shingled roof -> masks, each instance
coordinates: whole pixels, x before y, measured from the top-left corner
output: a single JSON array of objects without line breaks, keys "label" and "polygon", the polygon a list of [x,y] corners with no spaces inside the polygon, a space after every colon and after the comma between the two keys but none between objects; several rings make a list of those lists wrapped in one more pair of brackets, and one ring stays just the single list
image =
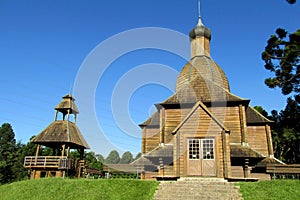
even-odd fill
[{"label": "shingled roof", "polygon": [[251,124],[266,123],[271,123],[274,122],[270,120],[265,117],[253,108],[250,106],[249,106],[246,111],[246,114],[247,124]]},{"label": "shingled roof", "polygon": [[70,112],[70,114],[78,114],[79,112],[77,107],[74,102],[75,100],[75,98],[70,94],[68,94],[62,97],[63,99],[55,108],[55,110],[57,110],[65,114],[67,114],[68,109]]},{"label": "shingled roof", "polygon": [[161,103],[162,104],[176,104],[191,103],[195,103],[199,101],[206,102],[220,102],[241,101],[248,101],[250,100],[243,99],[233,94],[226,90],[222,87],[207,79],[201,76],[197,76],[197,77],[187,84],[181,87],[181,89],[174,94],[169,98]]},{"label": "shingled roof", "polygon": [[139,125],[140,127],[147,126],[159,126],[160,122],[160,115],[158,111],[156,111],[156,112],[152,114],[152,116],[147,119],[147,120],[140,124]]},{"label": "shingled roof", "polygon": [[261,155],[261,154],[246,146],[238,145],[230,145],[230,153],[231,157],[240,158],[263,158],[265,157]]},{"label": "shingled roof", "polygon": [[[183,68],[178,76],[176,84],[176,93],[192,81],[199,76],[203,77],[228,91],[230,91],[229,84],[226,76],[221,67],[214,62],[211,58],[203,55],[199,56],[197,56],[191,59]],[[201,82],[197,83],[201,85]]]},{"label": "shingled roof", "polygon": [[167,144],[166,144],[162,146],[159,146],[153,150],[143,156],[147,157],[145,158],[158,157],[173,157],[173,145]]},{"label": "shingled roof", "polygon": [[32,139],[32,143],[40,144],[45,146],[54,147],[62,144],[66,144],[70,145],[70,147],[75,149],[78,148],[84,148],[88,149],[89,147],[79,130],[75,124],[69,121],[64,120],[59,120],[52,123],[45,129],[42,132]]}]

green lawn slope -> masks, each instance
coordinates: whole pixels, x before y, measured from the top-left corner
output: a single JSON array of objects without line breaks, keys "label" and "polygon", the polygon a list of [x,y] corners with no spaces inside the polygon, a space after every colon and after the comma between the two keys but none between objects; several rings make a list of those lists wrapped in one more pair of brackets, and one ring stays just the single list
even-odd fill
[{"label": "green lawn slope", "polygon": [[240,191],[243,195],[244,200],[296,200],[300,199],[300,180],[271,180],[273,181],[269,181],[249,182],[238,183],[236,184],[240,186]]},{"label": "green lawn slope", "polygon": [[155,191],[159,183],[155,181],[145,181],[129,179],[112,179],[108,180],[102,179],[97,180],[85,179],[71,179],[49,178],[47,179],[43,179],[22,181],[0,186],[0,200],[64,200],[111,200],[124,200],[122,199],[131,200],[148,200],[152,199]]},{"label": "green lawn slope", "polygon": [[[96,180],[88,179],[70,179],[48,178],[46,179],[30,180],[17,182],[0,186],[0,200],[79,200],[141,200],[153,200],[154,193],[160,182],[152,181],[146,181],[131,179],[100,179]],[[274,181],[245,182],[235,183],[241,187],[240,192],[243,194],[244,200],[292,200],[300,199],[300,180],[276,180]]]}]

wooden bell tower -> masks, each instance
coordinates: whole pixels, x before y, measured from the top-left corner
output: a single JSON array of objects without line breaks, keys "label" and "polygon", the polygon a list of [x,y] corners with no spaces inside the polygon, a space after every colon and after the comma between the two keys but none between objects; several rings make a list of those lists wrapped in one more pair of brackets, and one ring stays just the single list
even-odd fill
[{"label": "wooden bell tower", "polygon": [[[84,167],[84,163],[83,159],[84,149],[88,149],[89,147],[76,125],[77,115],[79,112],[75,103],[75,99],[69,94],[68,94],[64,96],[61,102],[55,107],[56,111],[54,121],[45,129],[39,134],[33,138],[31,142],[37,144],[36,155],[34,156],[26,156],[24,162],[24,167],[30,169],[31,173],[31,178],[35,179],[37,178],[54,176],[55,177],[65,177],[66,173],[70,171],[76,171],[79,178],[81,174],[82,167]],[[69,158],[70,153],[70,149],[77,149],[80,154],[80,158],[79,163],[76,164],[73,159]],[[40,150],[43,146],[48,147],[52,149],[52,155],[48,156],[43,156],[39,155]]]}]

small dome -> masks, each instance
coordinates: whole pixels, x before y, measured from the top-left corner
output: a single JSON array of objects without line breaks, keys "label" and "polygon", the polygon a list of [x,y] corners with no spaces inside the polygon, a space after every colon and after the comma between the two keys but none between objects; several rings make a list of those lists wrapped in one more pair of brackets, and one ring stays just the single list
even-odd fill
[{"label": "small dome", "polygon": [[[199,76],[200,76],[205,79],[211,81],[217,85],[223,88],[230,93],[230,89],[229,85],[228,80],[224,72],[219,65],[218,65],[210,58],[206,56],[196,56],[187,63],[183,68],[178,76],[176,83],[176,93],[186,85],[189,84],[195,79]],[[206,83],[204,82],[199,82],[200,85]]]},{"label": "small dome", "polygon": [[194,38],[203,36],[209,39],[210,41],[211,39],[211,33],[210,29],[209,29],[203,25],[202,20],[201,22],[201,18],[198,19],[198,24],[190,31],[189,35],[191,39],[195,39]]}]

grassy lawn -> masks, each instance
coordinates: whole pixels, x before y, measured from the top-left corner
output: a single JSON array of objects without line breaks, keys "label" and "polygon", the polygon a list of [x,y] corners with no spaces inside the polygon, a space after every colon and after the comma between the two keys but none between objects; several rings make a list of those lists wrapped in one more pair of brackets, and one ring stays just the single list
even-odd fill
[{"label": "grassy lawn", "polygon": [[122,199],[131,200],[148,200],[152,199],[155,191],[159,183],[154,181],[145,181],[130,179],[113,179],[107,180],[101,179],[97,180],[85,179],[70,179],[48,178],[49,179],[28,180],[0,186],[0,200],[63,200],[97,200],[101,199],[110,200],[124,200]]},{"label": "grassy lawn", "polygon": [[244,200],[293,200],[300,199],[300,180],[272,180],[274,181],[269,181],[249,182],[237,183],[241,188],[240,192],[244,195],[243,196]]},{"label": "grassy lawn", "polygon": [[[101,199],[108,200],[148,200],[152,199],[155,191],[159,183],[155,181],[144,181],[132,179],[100,179],[96,180],[88,179],[70,179],[49,178],[45,179],[31,180],[17,182],[0,186],[0,200],[62,200],[60,199],[69,200],[97,200]],[[289,200],[300,199],[300,180],[276,180],[274,181],[245,182],[237,183],[241,188],[241,192],[245,200]]]}]

